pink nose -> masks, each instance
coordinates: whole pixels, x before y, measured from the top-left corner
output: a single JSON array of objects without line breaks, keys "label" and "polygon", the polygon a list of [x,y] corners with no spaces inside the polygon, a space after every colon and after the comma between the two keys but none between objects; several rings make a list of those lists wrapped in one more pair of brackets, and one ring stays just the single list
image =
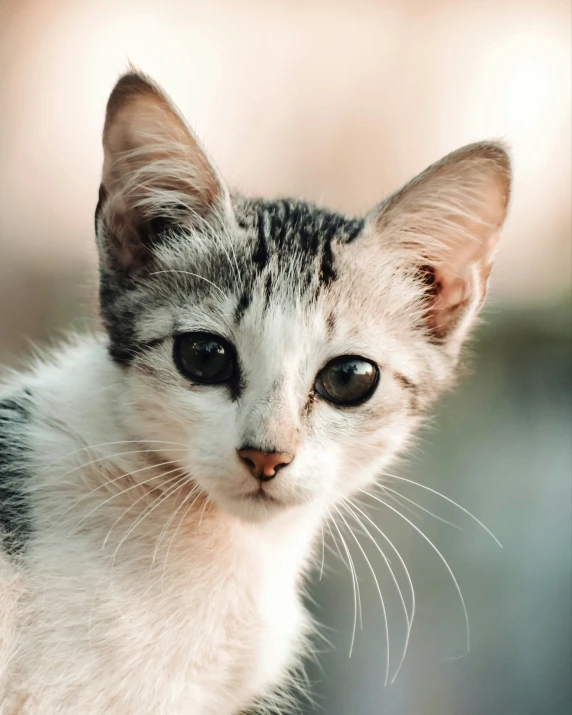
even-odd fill
[{"label": "pink nose", "polygon": [[266,452],[251,448],[247,449],[242,449],[238,451],[239,458],[249,469],[253,476],[262,482],[268,481],[274,478],[279,469],[283,468],[291,462],[294,457],[290,454],[279,452]]}]

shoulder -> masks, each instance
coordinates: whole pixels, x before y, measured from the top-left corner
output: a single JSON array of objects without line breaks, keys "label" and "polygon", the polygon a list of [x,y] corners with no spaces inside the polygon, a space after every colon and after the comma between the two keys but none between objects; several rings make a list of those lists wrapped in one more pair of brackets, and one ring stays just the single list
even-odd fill
[{"label": "shoulder", "polygon": [[0,385],[0,549],[22,555],[34,531],[34,514],[37,514],[39,487],[44,485],[49,465],[84,445],[118,440],[115,415],[110,406],[121,393],[122,371],[109,357],[106,339],[96,336],[70,339],[63,345],[37,356],[25,370],[8,374]]}]

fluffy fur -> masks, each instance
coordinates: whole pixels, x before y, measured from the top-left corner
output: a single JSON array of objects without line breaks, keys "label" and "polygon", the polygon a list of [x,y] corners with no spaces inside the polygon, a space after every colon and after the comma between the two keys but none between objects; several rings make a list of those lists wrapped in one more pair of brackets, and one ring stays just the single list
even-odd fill
[{"label": "fluffy fur", "polygon": [[[452,383],[464,339],[483,301],[489,269],[508,201],[510,174],[506,150],[494,143],[475,144],[449,155],[362,218],[348,218],[297,200],[257,201],[229,191],[200,144],[165,94],[149,79],[133,71],[120,79],[109,100],[104,133],[104,169],[96,220],[101,279],[101,313],[106,333],[65,347],[29,371],[10,378],[0,392],[0,593],[0,710],[3,715],[234,715],[287,691],[311,628],[298,596],[321,526],[333,504],[369,483],[403,447],[435,397]],[[179,373],[172,358],[174,335],[203,330],[224,336],[237,349],[240,376],[232,386],[194,384]],[[362,355],[380,366],[381,380],[372,398],[360,406],[342,408],[326,401],[313,389],[318,372],[338,355]],[[296,456],[264,489],[265,499],[252,498],[255,481],[236,454],[243,444]]]}]

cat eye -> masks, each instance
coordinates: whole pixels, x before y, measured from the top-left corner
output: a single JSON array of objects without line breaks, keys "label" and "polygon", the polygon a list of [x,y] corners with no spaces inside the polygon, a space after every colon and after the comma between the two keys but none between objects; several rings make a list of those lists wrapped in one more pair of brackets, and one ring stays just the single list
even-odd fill
[{"label": "cat eye", "polygon": [[217,335],[203,332],[181,334],[175,337],[173,356],[176,367],[183,376],[195,382],[210,384],[222,383],[231,379],[236,371],[236,356],[234,348],[223,338]]},{"label": "cat eye", "polygon": [[359,404],[370,398],[377,386],[379,379],[379,368],[372,362],[360,356],[340,356],[329,362],[319,373],[315,385],[316,392],[331,402],[342,405],[354,405]]}]

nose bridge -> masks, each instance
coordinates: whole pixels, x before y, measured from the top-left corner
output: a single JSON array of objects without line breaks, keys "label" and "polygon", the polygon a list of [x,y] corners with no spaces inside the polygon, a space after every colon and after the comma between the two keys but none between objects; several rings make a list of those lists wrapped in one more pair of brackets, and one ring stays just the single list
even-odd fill
[{"label": "nose bridge", "polygon": [[300,431],[299,414],[288,394],[288,386],[285,380],[273,382],[264,393],[257,396],[245,411],[244,420],[243,443],[252,445],[259,449],[269,452],[281,452],[293,454],[298,444]]}]

